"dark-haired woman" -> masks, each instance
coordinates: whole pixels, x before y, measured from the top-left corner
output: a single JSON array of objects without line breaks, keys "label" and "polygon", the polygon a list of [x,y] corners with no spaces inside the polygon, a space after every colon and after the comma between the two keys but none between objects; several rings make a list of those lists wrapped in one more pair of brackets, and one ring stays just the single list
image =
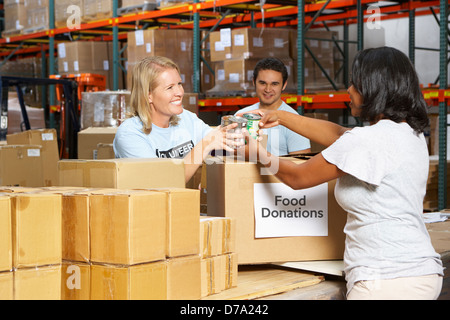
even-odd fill
[{"label": "dark-haired woman", "polygon": [[278,168],[273,173],[283,182],[294,189],[308,188],[338,178],[335,193],[337,201],[347,211],[346,238],[344,259],[348,299],[435,299],[439,296],[442,285],[443,267],[439,256],[433,248],[422,217],[429,162],[427,146],[422,132],[428,123],[427,108],[420,89],[416,71],[405,54],[393,48],[384,47],[359,51],[352,65],[352,83],[348,90],[352,115],[368,121],[371,125],[349,129],[330,122],[290,114],[280,111],[258,111],[263,116],[260,124],[262,128],[282,125],[328,148],[306,162],[298,164],[275,157],[263,150],[256,140],[248,139],[248,151],[253,159],[257,153],[259,161],[268,168]]}]

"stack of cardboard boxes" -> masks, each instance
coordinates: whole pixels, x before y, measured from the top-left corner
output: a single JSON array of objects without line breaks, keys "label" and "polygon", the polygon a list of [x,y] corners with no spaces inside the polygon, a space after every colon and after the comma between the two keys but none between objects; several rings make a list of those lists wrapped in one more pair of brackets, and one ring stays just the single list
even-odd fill
[{"label": "stack of cardboard boxes", "polygon": [[26,187],[34,187],[53,186],[57,185],[57,165],[59,160],[58,143],[55,129],[36,129],[7,135],[7,144],[0,146],[0,185],[18,185]]},{"label": "stack of cardboard boxes", "polygon": [[[56,300],[61,298],[61,273],[62,255],[61,238],[62,234],[61,223],[61,196],[57,194],[41,193],[14,193],[10,194],[2,193],[0,204],[0,211],[2,231],[0,246],[3,260],[6,256],[9,261],[7,265],[2,261],[0,276],[0,299],[6,299],[27,300],[31,299]],[[9,265],[9,269],[4,268]]]},{"label": "stack of cardboard boxes", "polygon": [[235,241],[236,223],[235,219],[220,217],[200,217],[200,248],[202,277],[201,281],[202,289],[202,297],[208,296],[236,286],[237,286],[237,255],[235,252]]},{"label": "stack of cardboard boxes", "polygon": [[1,187],[0,210],[0,299],[62,299],[66,300],[149,299],[197,299],[236,286],[237,276],[237,260],[234,251],[235,224],[233,220],[224,218],[200,219],[199,208],[199,191],[185,188],[129,189],[58,187],[37,188]]},{"label": "stack of cardboard boxes", "polygon": [[131,78],[135,64],[147,56],[165,56],[177,63],[180,69],[182,82],[185,92],[193,92],[192,80],[193,78],[193,52],[192,48],[193,40],[193,34],[192,30],[178,29],[149,29],[145,30],[140,30],[128,33],[128,39],[127,54],[128,58],[127,71],[127,88],[131,89]]},{"label": "stack of cardboard boxes", "polygon": [[[112,42],[96,41],[74,41],[72,42],[62,42],[58,44],[58,68],[59,74],[63,75],[87,73],[99,74],[106,77],[106,89],[113,89],[113,53]],[[119,87],[123,87],[123,73],[119,67],[118,71]]]},{"label": "stack of cardboard boxes", "polygon": [[262,29],[256,28],[243,28],[241,29],[223,29],[219,31],[212,32],[209,39],[210,53],[210,60],[215,64],[215,86],[207,92],[213,95],[227,94],[231,93],[235,95],[242,94],[247,95],[254,91],[253,78],[253,71],[256,64],[260,59],[268,57],[276,57],[282,60],[285,64],[288,70],[289,77],[286,92],[293,91],[295,89],[293,60],[289,57],[289,30],[285,29],[266,28]]}]

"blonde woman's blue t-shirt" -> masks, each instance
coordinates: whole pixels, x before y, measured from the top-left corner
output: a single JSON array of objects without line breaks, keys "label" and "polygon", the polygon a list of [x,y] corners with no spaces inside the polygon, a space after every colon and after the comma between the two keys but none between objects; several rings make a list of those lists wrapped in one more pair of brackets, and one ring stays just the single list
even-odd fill
[{"label": "blonde woman's blue t-shirt", "polygon": [[115,156],[117,158],[184,158],[212,129],[193,113],[185,109],[179,116],[179,120],[177,125],[171,125],[167,128],[162,128],[153,124],[150,134],[143,133],[143,124],[139,117],[135,116],[127,119],[120,125],[116,133],[113,145]]}]

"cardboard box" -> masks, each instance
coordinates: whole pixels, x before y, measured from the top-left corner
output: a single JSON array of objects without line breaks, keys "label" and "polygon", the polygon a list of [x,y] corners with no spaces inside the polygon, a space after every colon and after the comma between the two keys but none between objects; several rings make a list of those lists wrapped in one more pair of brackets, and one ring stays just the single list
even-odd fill
[{"label": "cardboard box", "polygon": [[10,4],[5,4],[4,9],[4,30],[11,33],[16,35],[20,34],[22,30],[26,27],[27,23],[27,8],[26,4],[22,3],[12,3]]},{"label": "cardboard box", "polygon": [[33,268],[19,269],[14,271],[14,300],[61,300],[61,265],[60,265],[44,266]]},{"label": "cardboard box", "polygon": [[236,222],[235,218],[223,217],[201,216],[200,219],[200,253],[203,258],[226,254],[227,253],[231,253],[235,251],[235,244]]},{"label": "cardboard box", "polygon": [[68,22],[74,24],[74,19],[69,19],[73,17],[75,12],[68,10],[69,6],[73,5],[77,7],[80,11],[79,12],[80,23],[85,23],[84,16],[84,0],[56,0],[55,3],[55,24],[57,28],[69,27]]},{"label": "cardboard box", "polygon": [[226,276],[225,278],[226,266],[226,261],[225,256],[217,256],[205,258],[201,260],[201,279],[202,297],[221,292],[221,291],[225,290],[225,284]]},{"label": "cardboard box", "polygon": [[113,145],[112,143],[100,143],[98,144],[97,145],[97,159],[101,160],[102,159],[115,159],[115,155]]},{"label": "cardboard box", "polygon": [[89,127],[78,132],[78,159],[97,159],[97,145],[100,143],[113,143],[115,135],[117,131],[117,127]]},{"label": "cardboard box", "polygon": [[113,192],[106,192],[102,194],[91,194],[90,199],[90,225],[91,247],[91,262],[129,265],[166,259],[166,221],[167,197],[165,193],[153,191],[133,190],[120,190]]},{"label": "cardboard box", "polygon": [[199,190],[179,188],[172,188],[168,189],[153,189],[156,191],[165,193],[167,198],[167,213],[166,220],[167,224],[166,257],[174,257],[191,255],[195,255],[199,254],[199,232],[200,226],[198,218],[200,214],[200,194]]},{"label": "cardboard box", "polygon": [[0,272],[12,270],[12,245],[11,222],[11,201],[9,196],[0,194]]},{"label": "cardboard box", "polygon": [[[256,65],[260,58],[240,58],[238,59],[226,60],[220,63],[219,62],[215,63],[216,68],[215,73],[215,87],[207,92],[211,92],[244,91],[249,94],[255,91],[255,87],[253,81],[253,72]],[[284,92],[294,92],[296,89],[294,75],[294,65],[293,60],[289,58],[280,58],[286,66],[288,73],[287,85]]]},{"label": "cardboard box", "polygon": [[221,61],[231,59],[231,29],[225,29],[222,31],[217,31],[211,32],[209,36],[210,46],[210,58],[213,62],[217,61]]},{"label": "cardboard box", "polygon": [[197,300],[201,298],[201,261],[200,256],[196,255],[192,256],[188,256],[169,259],[167,260],[167,299],[172,300]]},{"label": "cardboard box", "polygon": [[60,264],[62,259],[61,208],[61,195],[50,193],[19,193],[11,195],[12,236],[13,254],[13,268],[32,267],[55,264]]},{"label": "cardboard box", "polygon": [[127,88],[131,90],[131,78],[134,65],[139,61],[148,56],[164,56],[169,58],[175,62],[179,66],[183,87],[186,92],[193,92],[192,80],[193,74],[193,52],[192,48],[193,42],[193,34],[192,30],[174,29],[149,29],[145,30],[140,30],[127,33],[128,42],[127,51],[128,62],[127,69]]},{"label": "cardboard box", "polygon": [[59,182],[61,186],[74,186],[79,187],[102,188],[137,189],[138,188],[185,188],[184,162],[180,159],[158,159],[160,158],[147,159],[123,158],[121,159],[89,160],[62,160],[58,162],[59,172]]},{"label": "cardboard box", "polygon": [[231,55],[233,59],[240,59],[257,58],[259,59],[268,57],[289,58],[289,35],[290,31],[289,29],[275,28],[238,28],[231,31],[232,41]]},{"label": "cardboard box", "polygon": [[42,147],[40,151],[43,163],[43,181],[41,186],[54,186],[58,185],[57,176],[58,178],[57,169],[57,163],[59,159],[58,143],[56,131],[55,129],[35,129],[33,130],[28,130],[20,133],[10,134],[7,135],[7,143],[10,145],[39,145]]},{"label": "cardboard box", "polygon": [[158,262],[128,266],[104,265],[93,264],[91,267],[91,300],[163,300],[167,298],[167,265],[166,261],[160,261]]},{"label": "cardboard box", "polygon": [[8,272],[0,272],[0,300],[13,300],[14,298],[13,289],[14,291],[13,278],[13,274],[15,274],[11,271],[6,271]]},{"label": "cardboard box", "polygon": [[90,262],[90,236],[89,231],[90,209],[90,191],[81,192],[68,193],[62,195],[62,259],[72,261],[88,263]]},{"label": "cardboard box", "polygon": [[0,185],[11,186],[36,187],[43,187],[43,160],[41,154],[42,147],[38,145],[7,145],[5,146],[0,146]]},{"label": "cardboard box", "polygon": [[198,93],[189,93],[185,92],[183,98],[182,105],[183,103],[183,108],[192,112],[198,115]]},{"label": "cardboard box", "polygon": [[[343,230],[346,219],[346,213],[337,203],[334,197],[334,182],[329,182],[325,187],[329,192],[321,192],[318,197],[319,205],[326,202],[327,215],[323,214],[327,219],[327,224],[323,226],[325,220],[319,217],[314,217],[311,211],[311,221],[318,221],[326,231],[327,235],[291,236],[278,237],[274,236],[256,237],[255,210],[254,206],[255,186],[267,188],[269,183],[275,183],[279,187],[285,186],[276,177],[266,173],[261,165],[248,162],[231,161],[223,163],[213,163],[207,166],[208,192],[208,215],[230,217],[236,218],[236,248],[239,264],[247,264],[292,261],[324,260],[343,259],[345,236]],[[288,218],[287,223],[292,225],[292,218]],[[301,162],[302,160],[291,160]]]},{"label": "cardboard box", "polygon": [[91,268],[90,264],[86,263],[70,261],[63,261],[62,265],[61,280],[61,300],[90,300],[91,297],[90,292],[91,272]]}]

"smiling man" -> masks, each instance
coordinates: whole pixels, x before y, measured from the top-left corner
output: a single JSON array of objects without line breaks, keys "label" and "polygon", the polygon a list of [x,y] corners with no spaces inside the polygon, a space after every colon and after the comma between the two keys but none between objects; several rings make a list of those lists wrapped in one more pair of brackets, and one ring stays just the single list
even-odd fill
[{"label": "smiling man", "polygon": [[[281,110],[290,112],[297,114],[295,110],[288,105],[281,99],[281,95],[287,84],[288,73],[286,67],[282,61],[276,58],[266,58],[259,61],[255,67],[253,75],[253,80],[259,102],[238,111],[236,114],[242,114],[256,109],[269,110]],[[263,129],[263,133],[268,135],[267,149],[271,154],[279,156],[296,153],[307,153],[311,151],[310,146],[310,141],[304,137],[290,130],[283,126],[277,126],[272,128]]]}]

